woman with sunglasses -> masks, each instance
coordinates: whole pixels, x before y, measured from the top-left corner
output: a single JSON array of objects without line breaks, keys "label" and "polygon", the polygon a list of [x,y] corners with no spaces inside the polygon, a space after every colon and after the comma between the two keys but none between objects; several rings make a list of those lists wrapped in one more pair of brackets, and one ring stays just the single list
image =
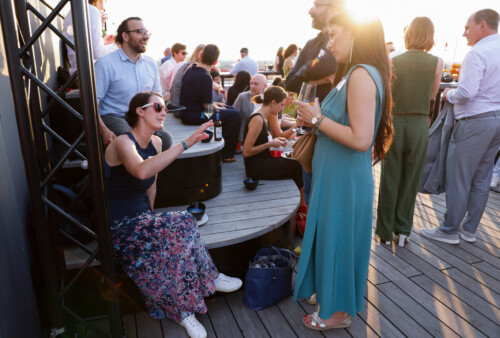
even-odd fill
[{"label": "woman with sunglasses", "polygon": [[231,292],[240,288],[242,284],[240,279],[228,277],[218,272],[201,238],[194,216],[186,212],[153,213],[153,208],[155,199],[157,174],[171,163],[183,152],[208,136],[204,131],[214,123],[211,121],[206,122],[180,143],[165,151],[161,152],[161,139],[153,134],[156,130],[162,129],[167,114],[161,94],[153,92],[142,92],[135,95],[130,102],[126,118],[127,123],[132,127],[131,131],[114,139],[106,149],[105,158],[109,214],[116,260],[140,289],[150,316],[156,319],[167,317],[181,324],[186,330],[190,337],[206,337],[206,331],[203,326],[195,317],[195,313],[206,313],[207,309],[203,298],[212,294],[216,291]]}]

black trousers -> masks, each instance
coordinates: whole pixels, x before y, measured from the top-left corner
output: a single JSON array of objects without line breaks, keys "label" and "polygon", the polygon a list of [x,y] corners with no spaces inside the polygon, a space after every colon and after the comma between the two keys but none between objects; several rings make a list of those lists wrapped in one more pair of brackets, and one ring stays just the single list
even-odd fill
[{"label": "black trousers", "polygon": [[274,158],[270,156],[263,158],[251,158],[245,159],[245,169],[247,177],[258,179],[276,180],[283,179],[293,179],[299,189],[304,186],[302,174],[302,168],[298,161],[282,158]]}]

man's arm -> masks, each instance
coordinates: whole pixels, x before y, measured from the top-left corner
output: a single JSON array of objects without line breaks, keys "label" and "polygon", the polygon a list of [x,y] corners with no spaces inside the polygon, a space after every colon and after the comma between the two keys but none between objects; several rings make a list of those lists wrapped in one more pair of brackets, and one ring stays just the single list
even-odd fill
[{"label": "man's arm", "polygon": [[479,87],[484,75],[485,69],[484,63],[481,57],[478,53],[470,52],[463,61],[460,77],[459,85],[456,89],[452,89],[446,92],[446,100],[453,104],[461,104],[475,97],[478,93]]},{"label": "man's arm", "polygon": [[[98,108],[101,101],[105,96],[110,84],[108,68],[107,70],[104,62],[100,59],[101,60],[96,61],[95,66],[96,90]],[[98,113],[100,132],[103,138],[103,143],[106,147],[116,136],[104,123],[99,112],[99,115]]]}]

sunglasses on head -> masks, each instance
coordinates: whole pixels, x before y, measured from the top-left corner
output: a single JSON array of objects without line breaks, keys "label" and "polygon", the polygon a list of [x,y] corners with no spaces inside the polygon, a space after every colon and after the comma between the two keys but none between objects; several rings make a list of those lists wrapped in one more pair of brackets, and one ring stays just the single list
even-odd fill
[{"label": "sunglasses on head", "polygon": [[168,113],[168,110],[164,104],[152,102],[139,107],[143,109],[148,107],[153,106],[154,110],[158,113],[159,113],[163,110],[165,110],[166,113]]}]

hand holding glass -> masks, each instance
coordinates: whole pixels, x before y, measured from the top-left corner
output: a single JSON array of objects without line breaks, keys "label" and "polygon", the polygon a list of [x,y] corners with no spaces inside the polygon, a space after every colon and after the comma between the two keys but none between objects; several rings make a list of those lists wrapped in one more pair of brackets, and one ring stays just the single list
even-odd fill
[{"label": "hand holding glass", "polygon": [[[317,85],[304,82],[302,85],[300,92],[297,99],[302,102],[308,103],[313,105],[316,97],[316,93]],[[303,130],[302,126],[298,126],[296,132],[298,135],[307,133]],[[299,116],[300,114],[300,109],[298,112]]]}]

